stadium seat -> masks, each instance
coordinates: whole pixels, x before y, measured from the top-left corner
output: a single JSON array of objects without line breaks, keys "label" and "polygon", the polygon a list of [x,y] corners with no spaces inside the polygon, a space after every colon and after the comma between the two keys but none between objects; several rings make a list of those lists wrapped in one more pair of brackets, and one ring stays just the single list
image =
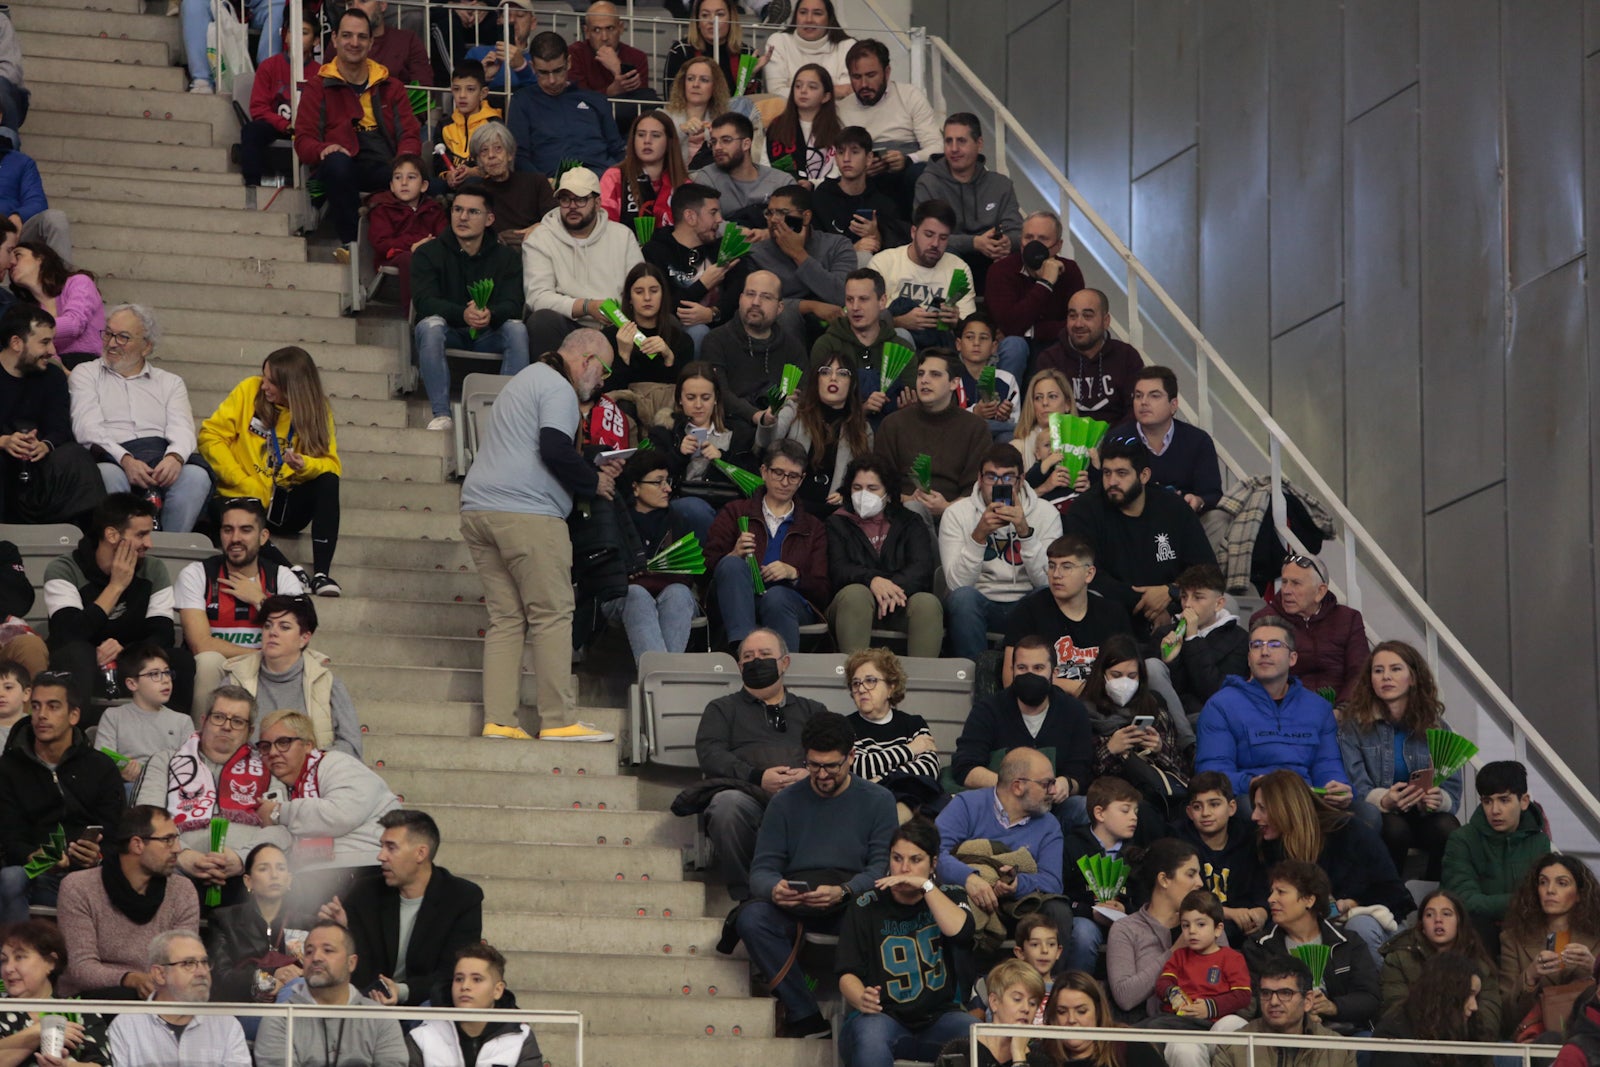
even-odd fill
[{"label": "stadium seat", "polygon": [[455,404],[456,472],[458,477],[464,477],[489,427],[494,400],[511,379],[503,374],[475,374],[467,375],[463,383],[461,400]]},{"label": "stadium seat", "polygon": [[738,667],[732,656],[722,652],[674,654],[650,651],[640,658],[637,683],[630,690],[630,729],[633,736],[632,757],[635,762],[650,762],[666,766],[698,768],[694,739],[707,702],[737,691],[741,685]]}]

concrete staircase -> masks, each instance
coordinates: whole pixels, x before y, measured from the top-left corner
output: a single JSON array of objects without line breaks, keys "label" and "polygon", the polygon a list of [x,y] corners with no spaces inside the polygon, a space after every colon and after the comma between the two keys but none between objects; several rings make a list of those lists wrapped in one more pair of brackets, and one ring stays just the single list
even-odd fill
[{"label": "concrete staircase", "polygon": [[[374,306],[359,320],[347,315],[346,273],[321,245],[295,232],[303,205],[290,189],[264,210],[251,210],[227,156],[238,126],[226,99],[185,94],[178,23],[135,0],[31,0],[11,7],[34,96],[23,148],[39,162],[51,201],[72,219],[76,262],[97,273],[106,302],[139,301],[155,307],[164,332],[156,362],[184,377],[201,418],[274,347],[297,342],[313,352],[333,399],[344,466],[343,529],[335,570],[346,596],[317,602],[323,623],[315,645],[334,659],[361,712],[368,760],[405,800],[436,815],[445,836],[442,863],[485,886],[485,935],[510,958],[510,982],[524,1007],[580,1010],[586,1015],[586,1067],[673,1067],[698,1062],[769,1067],[821,1067],[833,1058],[828,1043],[776,1040],[771,1000],[751,997],[747,963],[714,953],[726,902],[720,890],[684,878],[682,854],[693,827],[663,811],[671,789],[619,773],[618,746],[502,743],[479,739],[481,589],[459,535],[449,435],[425,431],[426,404],[397,397],[396,313]],[[579,673],[583,717],[620,733],[622,696],[632,671],[624,643],[613,638]],[[557,1067],[573,1063],[572,1034],[540,1034],[547,1059]],[[290,557],[307,561],[309,545],[286,539]]]}]

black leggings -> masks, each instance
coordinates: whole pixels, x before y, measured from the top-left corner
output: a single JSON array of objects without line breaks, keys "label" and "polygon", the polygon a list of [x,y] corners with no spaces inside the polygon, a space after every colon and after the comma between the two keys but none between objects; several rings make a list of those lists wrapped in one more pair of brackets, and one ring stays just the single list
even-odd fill
[{"label": "black leggings", "polygon": [[283,521],[268,523],[269,530],[276,534],[297,534],[310,524],[312,533],[313,573],[330,574],[338,539],[340,520],[339,476],[328,472],[302,484],[287,488],[279,487],[275,492],[288,495]]},{"label": "black leggings", "polygon": [[1448,836],[1461,826],[1454,815],[1436,812],[1382,812],[1381,836],[1403,880],[1408,851],[1414,847],[1425,854],[1427,864],[1424,879],[1434,881],[1440,879],[1443,853]]}]

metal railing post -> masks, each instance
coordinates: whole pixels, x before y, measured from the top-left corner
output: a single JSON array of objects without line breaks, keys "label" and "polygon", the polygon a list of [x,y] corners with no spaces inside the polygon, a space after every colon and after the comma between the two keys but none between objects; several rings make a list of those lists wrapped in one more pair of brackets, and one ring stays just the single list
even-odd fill
[{"label": "metal railing post", "polygon": [[1069,259],[1077,259],[1070,221],[1071,202],[1069,188],[1066,183],[1057,183],[1060,195],[1057,207],[1057,213],[1061,221],[1063,247],[1062,255]]},{"label": "metal railing post", "polygon": [[1287,546],[1287,535],[1288,531],[1285,499],[1282,481],[1282,464],[1281,443],[1279,437],[1274,433],[1269,442],[1272,517],[1280,542]]},{"label": "metal railing post", "polygon": [[1004,175],[1009,174],[1007,155],[1006,138],[1007,126],[1003,109],[997,107],[993,119],[993,147],[995,156],[994,169],[999,173]]},{"label": "metal railing post", "polygon": [[[302,33],[298,30],[289,35],[290,91],[290,130],[293,131],[299,103],[301,79],[304,75],[304,54]],[[301,27],[303,18],[303,0],[289,0],[285,15],[286,25]],[[291,184],[295,184],[299,174],[298,159],[297,155],[291,159],[288,179]]]},{"label": "metal railing post", "polygon": [[1346,569],[1345,582],[1345,592],[1346,602],[1355,610],[1361,610],[1361,595],[1357,577],[1357,540],[1347,533],[1343,540]]},{"label": "metal railing post", "polygon": [[1136,263],[1130,256],[1127,262],[1127,287],[1128,309],[1126,326],[1128,333],[1128,342],[1142,353],[1144,348],[1143,333],[1143,326],[1138,309],[1139,296],[1138,291],[1140,280]]},{"label": "metal railing post", "polygon": [[1197,410],[1198,426],[1209,433],[1213,431],[1213,420],[1209,381],[1209,346],[1203,337],[1196,339]]},{"label": "metal railing post", "polygon": [[926,29],[922,27],[912,27],[909,34],[910,81],[932,99],[926,79],[928,62],[928,41]]}]

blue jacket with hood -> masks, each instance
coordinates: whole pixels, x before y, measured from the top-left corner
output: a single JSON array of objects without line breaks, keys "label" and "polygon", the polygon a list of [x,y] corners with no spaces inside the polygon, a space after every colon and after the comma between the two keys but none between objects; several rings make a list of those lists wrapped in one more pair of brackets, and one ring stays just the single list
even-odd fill
[{"label": "blue jacket with hood", "polygon": [[1279,769],[1293,770],[1318,788],[1330,781],[1349,782],[1337,741],[1337,725],[1329,703],[1291,676],[1284,700],[1276,703],[1259,683],[1230,675],[1202,710],[1197,727],[1196,772],[1216,771],[1227,775],[1237,795],[1247,796],[1251,779]]}]

